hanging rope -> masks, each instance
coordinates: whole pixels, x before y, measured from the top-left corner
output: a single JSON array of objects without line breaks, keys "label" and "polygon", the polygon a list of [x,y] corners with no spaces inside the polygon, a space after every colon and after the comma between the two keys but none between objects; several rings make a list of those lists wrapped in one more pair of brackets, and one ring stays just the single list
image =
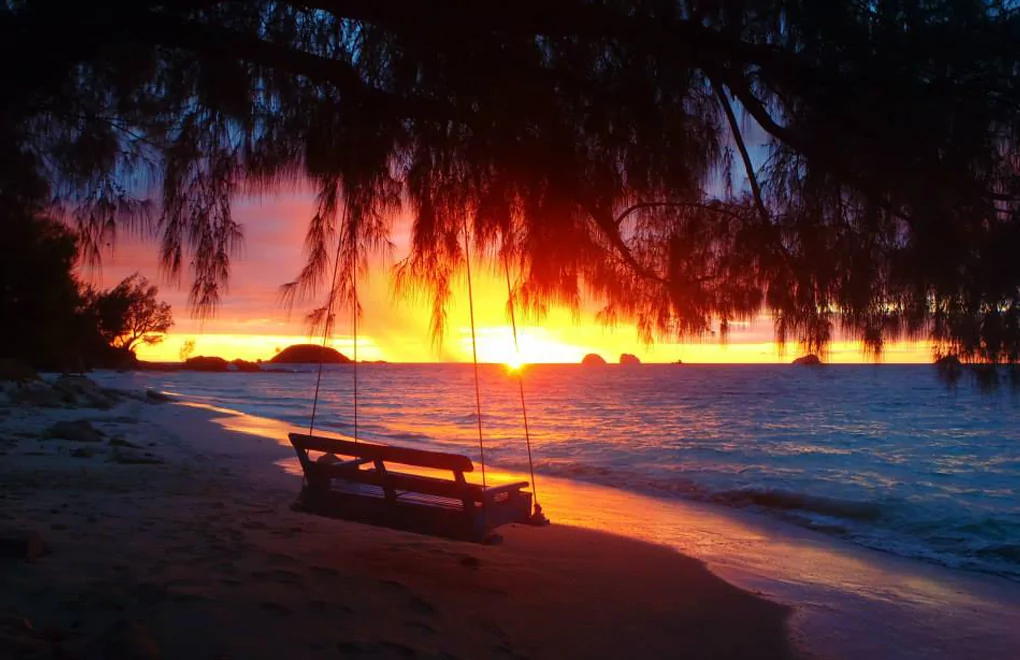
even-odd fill
[{"label": "hanging rope", "polygon": [[[538,499],[533,461],[529,427],[523,383],[523,374],[518,372],[517,377],[526,444],[534,506],[533,515],[537,517],[542,516],[542,509]],[[516,324],[514,299],[509,272],[509,262],[504,258],[504,264],[508,294],[508,302],[515,352],[520,362],[520,349]]]},{"label": "hanging rope", "polygon": [[482,425],[482,416],[480,396],[479,375],[475,321],[473,301],[473,293],[470,262],[470,250],[467,220],[465,215],[464,222],[464,236],[465,258],[469,299],[469,309],[471,329],[474,373],[474,380],[480,459],[483,489],[486,487],[486,473]]},{"label": "hanging rope", "polygon": [[[340,251],[342,239],[338,239],[336,255],[329,296],[328,296],[323,327],[322,343],[319,356],[318,367],[309,427],[309,435],[314,435],[314,428],[323,370],[324,357],[326,345],[329,334],[335,301],[340,259]],[[347,211],[345,206],[345,217]]]},{"label": "hanging rope", "polygon": [[353,416],[354,428],[354,441],[357,445],[359,435],[358,430],[358,336],[359,302],[357,283],[357,273],[358,267],[356,246],[354,262],[352,269],[353,311],[353,358],[354,362],[353,371],[353,400],[354,412]]}]

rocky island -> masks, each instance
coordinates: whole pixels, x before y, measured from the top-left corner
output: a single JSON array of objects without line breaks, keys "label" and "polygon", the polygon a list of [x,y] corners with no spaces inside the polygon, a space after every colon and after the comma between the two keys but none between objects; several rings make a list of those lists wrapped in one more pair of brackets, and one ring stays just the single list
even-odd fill
[{"label": "rocky island", "polygon": [[269,362],[276,364],[316,364],[320,362],[327,364],[342,364],[352,362],[349,358],[333,348],[312,344],[299,344],[289,346],[275,355]]}]

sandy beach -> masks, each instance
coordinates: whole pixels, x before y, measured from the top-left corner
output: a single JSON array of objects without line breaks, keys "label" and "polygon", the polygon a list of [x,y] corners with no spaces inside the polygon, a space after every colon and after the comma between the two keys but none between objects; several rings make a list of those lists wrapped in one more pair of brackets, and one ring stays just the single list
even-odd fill
[{"label": "sandy beach", "polygon": [[213,422],[217,411],[145,400],[144,396],[120,397],[109,410],[92,407],[82,398],[55,408],[15,403],[7,396],[0,400],[0,535],[10,539],[33,533],[46,544],[45,555],[5,556],[0,564],[0,658],[314,658],[318,657],[433,658],[582,658],[587,657],[794,658],[786,627],[789,609],[730,585],[697,561],[666,547],[561,524],[542,529],[511,527],[500,546],[469,545],[310,516],[290,511],[300,480],[276,465],[290,453],[273,440],[253,437]]}]

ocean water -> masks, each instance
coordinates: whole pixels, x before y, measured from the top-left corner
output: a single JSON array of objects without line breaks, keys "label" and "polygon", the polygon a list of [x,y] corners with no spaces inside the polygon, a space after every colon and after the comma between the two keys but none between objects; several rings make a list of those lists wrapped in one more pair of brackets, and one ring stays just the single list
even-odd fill
[{"label": "ocean water", "polygon": [[[1020,582],[1020,391],[1006,387],[988,392],[965,380],[949,388],[928,365],[873,365],[808,368],[785,365],[651,365],[584,368],[577,365],[531,365],[524,370],[523,379],[538,488],[543,474],[585,481],[664,498],[688,498],[761,512],[862,545],[955,568],[987,572]],[[362,365],[358,367],[358,437],[366,440],[461,452],[479,458],[473,374],[471,365]],[[314,366],[288,372],[240,374],[138,372],[127,377],[132,385],[152,387],[195,401],[279,420],[308,429],[316,377]],[[486,464],[509,470],[528,470],[517,375],[498,365],[482,365],[479,377]],[[315,428],[354,435],[353,366],[334,365],[323,371]]]}]

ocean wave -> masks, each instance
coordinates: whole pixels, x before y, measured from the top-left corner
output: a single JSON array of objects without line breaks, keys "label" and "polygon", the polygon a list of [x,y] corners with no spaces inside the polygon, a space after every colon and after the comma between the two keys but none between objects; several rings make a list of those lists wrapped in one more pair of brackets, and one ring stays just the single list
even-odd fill
[{"label": "ocean wave", "polygon": [[1020,544],[1009,543],[991,545],[982,549],[977,552],[978,555],[1004,561],[1015,564],[1020,568]]},{"label": "ocean wave", "polygon": [[882,517],[885,511],[883,505],[877,502],[845,500],[828,497],[815,496],[802,493],[768,489],[763,490],[742,489],[715,493],[709,498],[711,501],[737,507],[751,506],[782,511],[803,511],[843,519],[861,521],[875,521]]},{"label": "ocean wave", "polygon": [[[1007,520],[988,517],[975,520],[957,520],[937,515],[923,507],[899,500],[850,500],[779,489],[751,488],[717,490],[689,478],[675,476],[652,478],[639,471],[561,460],[536,462],[536,470],[541,474],[589,482],[658,497],[674,497],[752,511],[877,550],[950,567],[997,575],[1020,582],[1020,543],[1011,541],[989,542],[989,538],[1020,539],[1020,526]],[[522,470],[527,465],[513,460],[502,466]]]}]

